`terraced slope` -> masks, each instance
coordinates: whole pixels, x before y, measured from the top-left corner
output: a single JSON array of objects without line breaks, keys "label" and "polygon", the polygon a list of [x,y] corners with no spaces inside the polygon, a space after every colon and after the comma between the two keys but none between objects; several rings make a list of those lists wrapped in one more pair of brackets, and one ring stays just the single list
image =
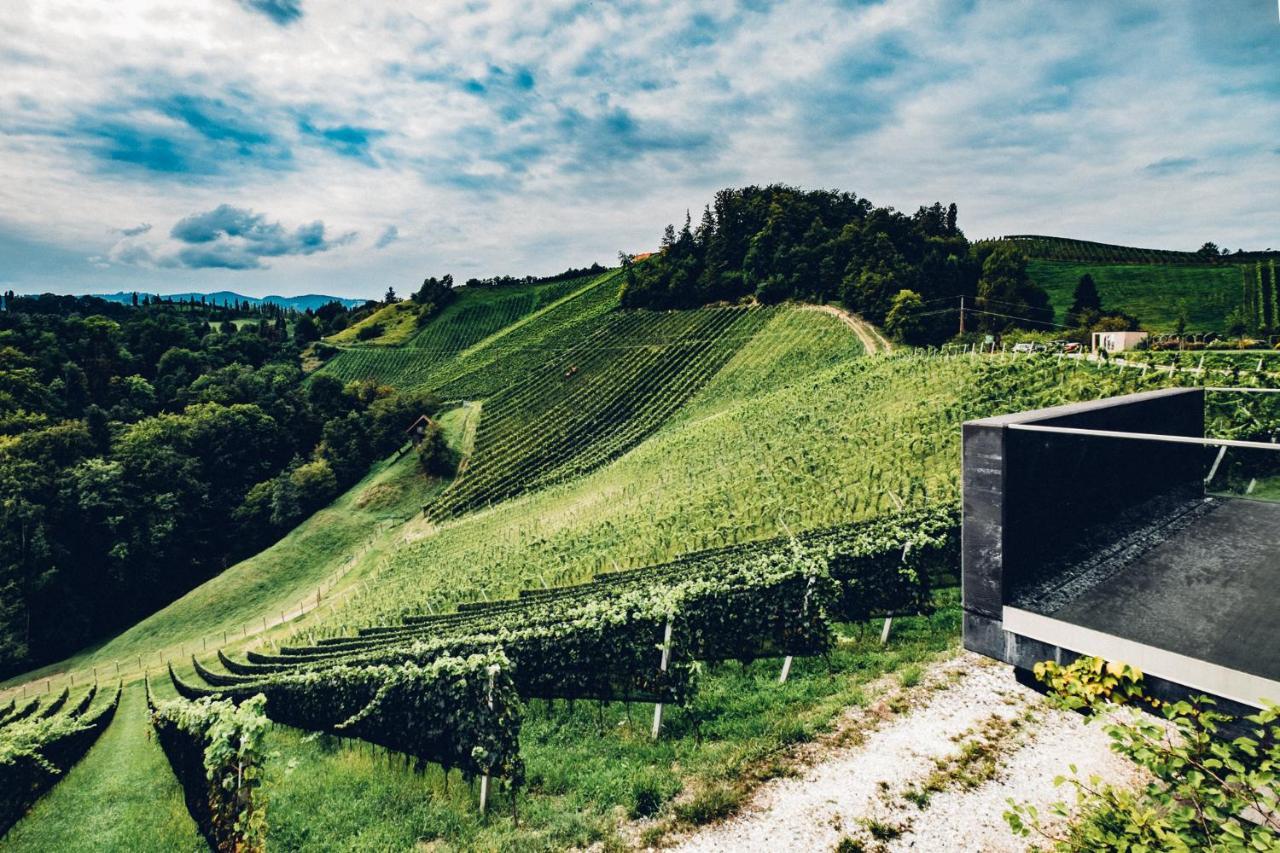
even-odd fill
[{"label": "terraced slope", "polygon": [[485,402],[472,456],[454,483],[430,506],[429,513],[438,520],[530,490],[576,477],[617,457],[654,431],[715,374],[776,312],[770,308],[710,308],[692,311],[659,313],[642,311],[620,313],[586,339],[529,371],[524,380],[507,386]]},{"label": "terraced slope", "polygon": [[[573,482],[553,486],[441,524],[419,518],[407,523],[377,585],[356,598],[345,617],[348,625],[387,623],[406,613],[440,612],[464,601],[499,598],[522,589],[582,582],[603,571],[662,563],[687,552],[848,523],[911,506],[954,501],[958,495],[959,424],[984,412],[1005,411],[1150,387],[1169,378],[1089,365],[989,361],[906,354],[845,360],[811,372],[799,371],[769,387],[766,368],[752,375],[741,360],[735,379],[727,367],[688,403],[684,411],[619,459]],[[793,345],[803,352],[811,339],[802,323],[839,323],[826,315],[806,311]],[[744,397],[731,392],[734,385],[760,389]],[[758,353],[771,344],[759,339],[747,345]]]},{"label": "terraced slope", "polygon": [[525,286],[473,287],[460,290],[457,300],[448,306],[406,344],[410,347],[440,357],[453,355],[494,334],[525,316],[578,290],[593,280],[592,275],[550,283]]},{"label": "terraced slope", "polygon": [[[728,311],[758,325],[749,337],[679,335],[680,347],[708,340],[735,345],[679,409],[618,458],[583,475],[440,523],[415,516],[381,532],[364,519],[379,566],[359,562],[357,594],[291,623],[297,643],[476,600],[493,599],[527,589],[588,580],[602,571],[658,564],[687,553],[877,517],[902,507],[955,501],[959,423],[967,417],[1125,391],[1171,380],[1168,375],[1043,359],[936,357],[906,353],[865,358],[837,317],[784,306],[767,312]],[[478,817],[473,794],[435,769],[417,775],[392,758],[279,729],[272,737],[286,752],[269,770],[270,842],[275,849],[408,849],[419,843],[466,849],[586,847],[612,841],[620,813],[711,814],[733,808],[739,780],[751,780],[785,744],[811,739],[850,705],[866,701],[866,681],[899,667],[915,665],[952,643],[959,623],[954,594],[933,617],[896,623],[894,644],[882,649],[875,634],[849,626],[829,663],[799,661],[786,685],[778,685],[776,660],[720,666],[707,674],[696,709],[671,712],[665,737],[655,742],[630,707],[531,707],[521,737],[529,774],[520,804],[521,824]],[[128,647],[185,659],[209,624],[254,610],[253,600],[279,600],[272,578],[291,591],[300,578],[285,561],[235,567],[191,601],[174,607],[128,635]],[[380,481],[368,482],[317,523],[331,528],[381,504]],[[298,548],[276,556],[318,563],[301,574],[326,577],[352,542],[346,539],[311,555]],[[94,825],[117,810],[101,801],[76,804]],[[647,323],[711,323],[711,317],[648,315]],[[656,342],[632,336],[650,350],[674,339],[675,324]],[[130,749],[137,763],[153,745],[137,737]],[[637,322],[617,314],[598,323]],[[453,418],[464,432],[468,410]]]},{"label": "terraced slope", "polygon": [[475,398],[485,396],[511,380],[518,372],[547,359],[591,332],[610,309],[617,306],[617,271],[594,278],[578,279],[526,287],[464,288],[455,301],[401,347],[353,347],[340,352],[320,369],[345,381],[372,379],[393,387],[438,389],[449,398]]}]

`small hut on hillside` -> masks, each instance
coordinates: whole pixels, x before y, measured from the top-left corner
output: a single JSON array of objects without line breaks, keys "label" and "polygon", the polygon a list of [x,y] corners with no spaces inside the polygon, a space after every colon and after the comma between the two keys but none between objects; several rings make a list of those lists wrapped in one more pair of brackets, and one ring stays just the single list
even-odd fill
[{"label": "small hut on hillside", "polygon": [[421,444],[428,433],[434,422],[428,416],[423,414],[408,427],[405,432],[415,447]]}]

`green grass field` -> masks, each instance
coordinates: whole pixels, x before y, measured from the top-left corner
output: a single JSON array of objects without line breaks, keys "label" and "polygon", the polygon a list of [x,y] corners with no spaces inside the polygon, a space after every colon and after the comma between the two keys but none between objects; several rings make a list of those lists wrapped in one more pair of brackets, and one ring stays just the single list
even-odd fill
[{"label": "green grass field", "polygon": [[[45,672],[105,670],[124,660],[126,680],[137,679],[136,659],[155,670],[167,659],[190,675],[189,654],[210,660],[224,630],[228,651],[314,638],[470,601],[588,579],[599,572],[654,564],[694,550],[799,532],[958,497],[959,425],[970,417],[1132,390],[1171,381],[1168,375],[1046,359],[944,357],[906,352],[866,357],[851,330],[829,314],[798,307],[715,309],[681,313],[617,312],[616,274],[608,274],[550,301],[431,368],[427,387],[457,390],[466,403],[441,416],[450,443],[469,459],[453,490],[478,473],[491,472],[485,505],[427,518],[420,511],[448,485],[421,477],[412,454],[377,465],[363,481],[271,548],[234,567],[123,634]],[[653,814],[646,843],[672,827],[714,819],[733,810],[759,780],[779,771],[779,751],[822,734],[845,708],[867,702],[870,681],[953,649],[959,635],[956,594],[942,592],[935,615],[902,621],[893,643],[882,649],[866,626],[846,625],[831,661],[798,660],[787,685],[777,685],[777,660],[708,666],[694,707],[670,710],[663,739],[648,740],[647,705],[530,702],[521,744],[528,771],[517,828],[507,817],[479,818],[472,789],[434,767],[419,775],[377,749],[277,728],[267,782],[269,845],[275,849],[545,849],[618,843],[627,820]],[[99,849],[121,849],[119,833],[156,831],[125,795],[117,806],[94,778],[112,768],[129,785],[151,771],[170,785],[160,750],[147,739],[136,682],[119,717],[80,766],[91,770],[56,787],[14,836],[38,847],[66,836],[76,825],[103,827]],[[182,826],[162,795],[156,816],[171,849],[183,849]],[[323,604],[299,616],[291,611],[328,581]],[[365,347],[358,352],[394,361],[411,347]],[[283,612],[289,619],[258,634],[248,629]],[[496,811],[511,808],[509,795],[498,794]]]},{"label": "green grass field", "polygon": [[1240,306],[1242,300],[1241,271],[1237,265],[1097,264],[1068,261],[1030,260],[1028,267],[1031,280],[1046,290],[1055,311],[1055,321],[1062,323],[1071,305],[1074,289],[1080,277],[1087,273],[1093,276],[1105,310],[1121,310],[1137,317],[1144,328],[1157,332],[1173,332],[1180,313],[1186,312],[1188,332],[1225,331],[1227,314]]},{"label": "green grass field", "polygon": [[[373,313],[345,329],[324,339],[327,343],[338,345],[376,346],[399,344],[411,337],[417,329],[419,305],[406,300],[397,303],[383,306]],[[376,325],[382,328],[381,333],[374,337],[365,339],[359,337],[361,331]]]}]

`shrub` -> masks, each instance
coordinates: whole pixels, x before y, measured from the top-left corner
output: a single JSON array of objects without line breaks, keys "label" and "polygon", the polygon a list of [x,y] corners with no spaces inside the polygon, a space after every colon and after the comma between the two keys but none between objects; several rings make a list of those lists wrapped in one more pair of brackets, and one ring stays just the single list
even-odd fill
[{"label": "shrub", "polygon": [[441,430],[436,424],[432,423],[419,445],[417,450],[419,462],[423,471],[429,475],[447,478],[454,476],[460,461],[458,454],[447,445]]},{"label": "shrub", "polygon": [[[1211,698],[1160,704],[1142,694],[1140,672],[1124,665],[1084,657],[1070,667],[1038,666],[1036,671],[1067,707],[1096,713],[1114,709],[1117,701],[1160,707],[1165,723],[1133,710],[1128,718],[1106,724],[1114,749],[1147,770],[1153,780],[1136,791],[1113,787],[1095,776],[1085,781],[1075,775],[1057,778],[1055,784],[1069,784],[1075,791],[1075,808],[1084,816],[1062,833],[1047,829],[1035,807],[1011,801],[1005,819],[1016,834],[1026,837],[1034,833],[1058,850],[1123,851],[1146,850],[1280,850],[1280,797],[1275,786],[1280,765],[1280,707],[1270,703],[1263,711],[1238,720],[1214,710]],[[1248,734],[1230,740],[1221,730],[1238,722],[1249,722]],[[1065,802],[1053,804],[1051,813],[1066,818],[1072,813]]]},{"label": "shrub", "polygon": [[678,783],[674,780],[665,780],[656,773],[648,772],[632,781],[630,815],[632,819],[651,817],[657,814],[665,803],[678,789]]},{"label": "shrub", "polygon": [[371,323],[362,327],[357,331],[356,336],[358,341],[366,341],[377,338],[382,336],[385,331],[385,327],[380,323]]}]

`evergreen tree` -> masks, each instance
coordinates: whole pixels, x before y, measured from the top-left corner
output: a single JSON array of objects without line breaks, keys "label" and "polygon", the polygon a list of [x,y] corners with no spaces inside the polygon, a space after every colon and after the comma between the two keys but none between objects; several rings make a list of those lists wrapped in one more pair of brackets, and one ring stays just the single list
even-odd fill
[{"label": "evergreen tree", "polygon": [[313,316],[308,313],[299,317],[294,326],[294,339],[301,347],[320,338],[320,333]]},{"label": "evergreen tree", "polygon": [[1272,323],[1269,287],[1269,283],[1266,279],[1262,262],[1258,261],[1255,265],[1256,288],[1259,311],[1259,330],[1264,333],[1269,332]]},{"label": "evergreen tree", "polygon": [[97,453],[104,456],[108,454],[111,446],[111,434],[107,414],[102,408],[95,404],[90,404],[85,411],[85,422],[90,438]]},{"label": "evergreen tree", "polygon": [[1102,311],[1102,303],[1093,277],[1087,273],[1080,277],[1073,293],[1073,301],[1066,315],[1066,325],[1071,326],[1079,325],[1082,319],[1088,314],[1099,315]]}]

